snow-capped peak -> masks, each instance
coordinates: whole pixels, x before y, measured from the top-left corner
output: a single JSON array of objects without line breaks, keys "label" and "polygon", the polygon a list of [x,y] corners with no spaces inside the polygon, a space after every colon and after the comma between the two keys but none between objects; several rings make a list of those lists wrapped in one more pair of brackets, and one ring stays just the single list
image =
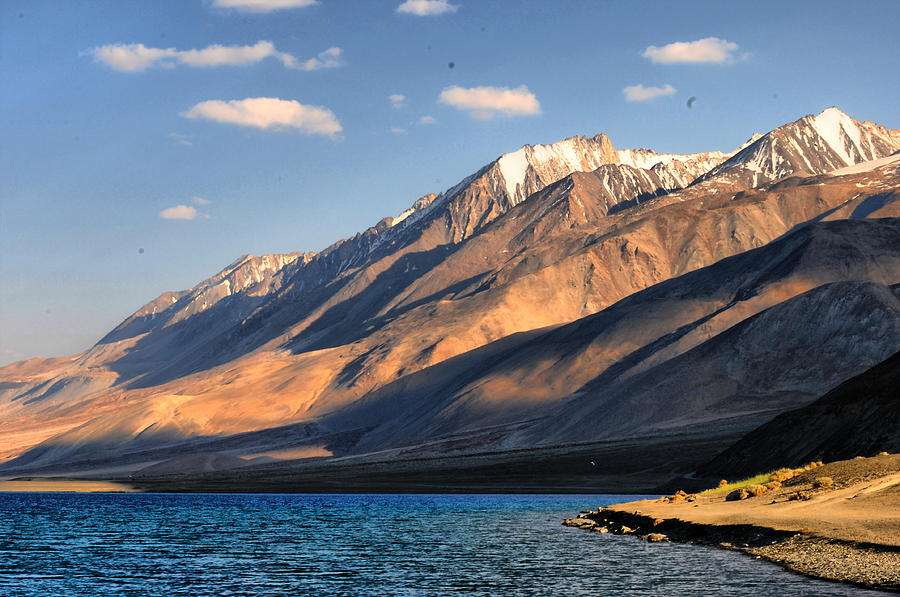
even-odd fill
[{"label": "snow-capped peak", "polygon": [[429,207],[437,196],[433,192],[418,199],[413,205],[402,212],[397,216],[391,220],[390,226],[392,227],[397,225],[406,220],[408,217]]},{"label": "snow-capped peak", "polygon": [[650,169],[659,164],[669,164],[674,161],[683,162],[688,162],[700,160],[717,160],[721,161],[731,156],[736,152],[727,153],[719,151],[714,151],[689,154],[661,154],[649,149],[641,148],[639,149],[628,149],[618,150],[619,163],[637,168],[646,169]]},{"label": "snow-capped peak", "polygon": [[724,181],[737,182],[753,187],[796,174],[821,174],[888,155],[900,148],[900,131],[892,131],[882,126],[867,122],[859,122],[835,107],[830,107],[815,115],[808,115],[796,121],[777,128],[749,144],[732,158],[706,175],[704,179],[716,177]]},{"label": "snow-capped peak", "polygon": [[848,153],[845,141],[848,137],[855,148],[859,148],[861,141],[861,132],[856,122],[850,117],[837,108],[832,106],[824,110],[819,114],[811,118],[811,124],[819,135],[848,165],[856,163],[857,159]]},{"label": "snow-capped peak", "polygon": [[[533,192],[574,172],[590,172],[605,164],[618,162],[614,147],[608,138],[603,134],[592,137],[574,136],[552,144],[526,145],[516,151],[502,155],[496,162],[503,180],[507,196],[511,204],[519,203]],[[529,167],[533,173],[529,177]]]}]

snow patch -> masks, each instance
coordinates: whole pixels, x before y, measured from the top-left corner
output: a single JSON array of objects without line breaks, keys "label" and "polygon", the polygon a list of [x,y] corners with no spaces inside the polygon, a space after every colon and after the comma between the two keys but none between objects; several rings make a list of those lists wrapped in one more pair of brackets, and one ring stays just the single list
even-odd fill
[{"label": "snow patch", "polygon": [[650,169],[659,164],[667,165],[673,162],[685,162],[702,161],[714,164],[734,155],[738,151],[727,153],[719,151],[704,152],[692,154],[661,154],[649,149],[624,149],[617,152],[620,163],[626,165],[641,169]]},{"label": "snow patch", "polygon": [[838,169],[828,173],[831,176],[841,176],[866,172],[885,166],[896,164],[900,165],[900,153],[896,153],[885,157],[856,164]]},{"label": "snow patch", "polygon": [[620,163],[626,165],[642,169],[649,169],[660,163],[667,164],[679,157],[673,154],[660,154],[648,149],[625,149],[617,151]]},{"label": "snow patch", "polygon": [[593,158],[593,160],[588,159],[589,162],[596,162],[598,158],[594,155],[585,156],[585,152],[581,151],[576,147],[577,137],[573,137],[551,145],[537,145],[532,148],[533,159],[539,163],[545,163],[553,161],[561,161],[570,172],[582,171],[583,157]]},{"label": "snow patch", "polygon": [[497,162],[506,187],[508,198],[515,199],[517,186],[524,184],[526,174],[528,165],[528,160],[526,156],[526,148],[522,147],[518,151],[502,155]]},{"label": "snow patch", "polygon": [[[573,172],[587,172],[592,171],[607,163],[604,158],[602,141],[595,138],[572,137],[550,145],[527,145],[514,152],[503,155],[496,161],[504,181],[508,197],[515,204],[517,196],[517,186],[524,185],[529,165],[534,169],[541,185],[552,183]],[[521,189],[523,196],[525,191]]]},{"label": "snow patch", "polygon": [[812,126],[823,140],[839,155],[846,165],[851,165],[856,162],[846,151],[843,134],[847,136],[856,147],[862,152],[859,146],[860,138],[860,131],[853,119],[835,107],[830,107],[811,119]]},{"label": "snow patch", "polygon": [[416,212],[415,207],[410,207],[402,212],[391,221],[391,227],[395,226],[405,220],[411,215]]}]

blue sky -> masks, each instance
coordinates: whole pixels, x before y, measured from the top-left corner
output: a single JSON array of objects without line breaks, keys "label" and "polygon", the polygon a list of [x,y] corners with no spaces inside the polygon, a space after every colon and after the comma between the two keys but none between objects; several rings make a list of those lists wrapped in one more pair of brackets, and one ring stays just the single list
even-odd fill
[{"label": "blue sky", "polygon": [[[445,189],[491,160],[526,143],[549,143],[577,134],[607,133],[616,147],[650,147],[662,152],[730,150],[750,136],[835,104],[854,117],[900,129],[900,54],[896,33],[900,4],[894,0],[849,6],[846,2],[723,2],[492,1],[400,0],[173,0],[69,2],[4,0],[0,5],[0,103],[4,133],[0,149],[0,363],[31,357],[71,354],[85,349],[129,314],[164,291],[184,289],[213,274],[240,255],[320,249],[405,209],[420,195]],[[266,3],[308,5],[266,10]],[[269,104],[242,101],[270,97]]]}]

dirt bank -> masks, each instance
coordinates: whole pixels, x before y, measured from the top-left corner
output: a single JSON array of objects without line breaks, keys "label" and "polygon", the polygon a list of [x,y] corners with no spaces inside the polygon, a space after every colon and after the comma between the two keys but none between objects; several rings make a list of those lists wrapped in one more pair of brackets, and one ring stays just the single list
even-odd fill
[{"label": "dirt bank", "polygon": [[836,462],[802,472],[768,491],[738,500],[727,500],[728,490],[707,494],[691,494],[614,505],[567,520],[566,524],[600,532],[634,535],[649,541],[673,541],[711,545],[740,551],[778,563],[789,569],[811,576],[900,592],[900,455],[884,455],[876,457]]}]

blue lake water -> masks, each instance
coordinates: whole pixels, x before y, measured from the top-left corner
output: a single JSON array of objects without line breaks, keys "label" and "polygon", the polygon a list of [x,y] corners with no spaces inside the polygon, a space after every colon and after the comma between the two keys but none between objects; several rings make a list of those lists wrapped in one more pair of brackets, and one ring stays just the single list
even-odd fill
[{"label": "blue lake water", "polygon": [[728,551],[677,544],[647,544],[636,539],[588,532],[561,526],[561,520],[585,509],[621,501],[629,496],[282,495],[34,494],[0,494],[0,595],[423,595],[497,595],[505,597],[532,595],[694,595],[718,590],[727,595],[874,595],[879,593],[798,576],[774,565]]}]

